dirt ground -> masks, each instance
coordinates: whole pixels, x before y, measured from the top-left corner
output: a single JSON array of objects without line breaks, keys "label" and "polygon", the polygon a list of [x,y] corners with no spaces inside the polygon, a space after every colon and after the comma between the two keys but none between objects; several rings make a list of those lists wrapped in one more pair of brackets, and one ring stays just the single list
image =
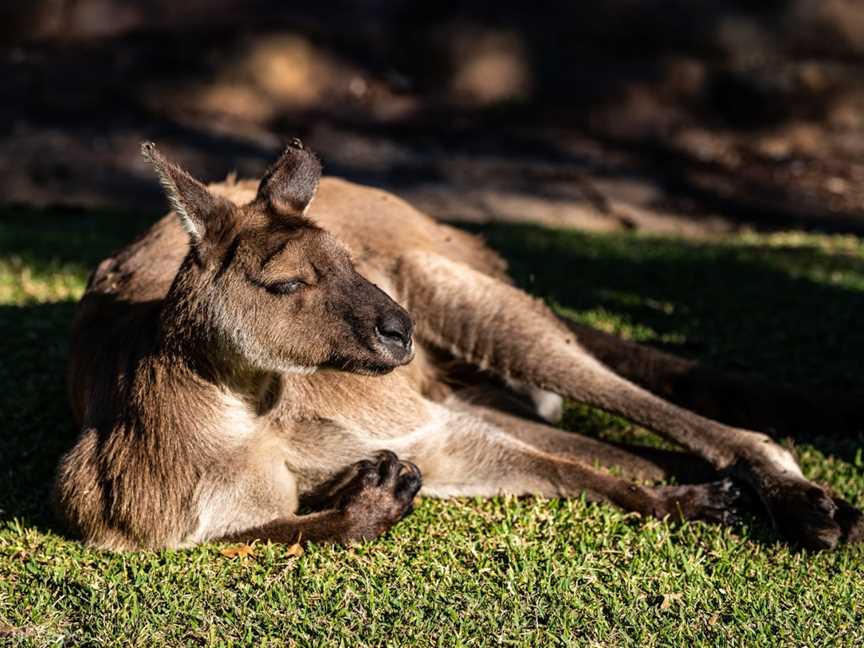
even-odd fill
[{"label": "dirt ground", "polygon": [[734,2],[587,2],[568,9],[512,3],[473,2],[430,10],[407,2],[276,3],[190,0],[181,9],[166,0],[70,0],[55,2],[11,2],[4,11],[5,45],[0,52],[4,99],[0,107],[0,198],[5,204],[162,210],[165,201],[137,149],[142,140],[152,138],[199,176],[214,181],[235,170],[241,177],[260,174],[287,138],[300,135],[320,154],[327,172],[390,189],[437,217],[464,222],[531,222],[596,231],[635,230],[705,237],[741,229],[798,229],[862,234],[864,225],[864,11],[845,0],[752,3]]}]

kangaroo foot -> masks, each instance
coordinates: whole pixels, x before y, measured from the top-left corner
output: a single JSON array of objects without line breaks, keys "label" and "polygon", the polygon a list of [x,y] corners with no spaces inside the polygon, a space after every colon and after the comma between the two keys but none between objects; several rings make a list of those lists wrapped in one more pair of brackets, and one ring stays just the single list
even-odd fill
[{"label": "kangaroo foot", "polygon": [[864,542],[864,513],[839,496],[830,494],[837,508],[833,517],[842,530],[841,540],[849,544]]},{"label": "kangaroo foot", "polygon": [[761,478],[762,485],[757,491],[763,504],[767,509],[778,532],[788,541],[804,548],[815,550],[833,549],[841,542],[857,542],[864,539],[864,515],[856,508],[841,498],[833,496],[828,490],[802,478],[775,475]]},{"label": "kangaroo foot", "polygon": [[842,542],[852,543],[864,540],[864,514],[845,500],[837,496],[825,488],[807,480],[801,472],[792,454],[788,450],[773,444],[762,446],[767,452],[740,461],[731,468],[729,472],[754,488],[762,504],[769,514],[775,528],[782,537],[792,544],[806,549],[819,550],[832,549]]},{"label": "kangaroo foot", "polygon": [[758,492],[763,503],[767,509],[778,532],[789,541],[809,549],[830,549],[836,547],[842,537],[842,530],[835,519],[837,507],[832,498],[821,488],[802,479],[794,478],[763,478],[761,487]]}]

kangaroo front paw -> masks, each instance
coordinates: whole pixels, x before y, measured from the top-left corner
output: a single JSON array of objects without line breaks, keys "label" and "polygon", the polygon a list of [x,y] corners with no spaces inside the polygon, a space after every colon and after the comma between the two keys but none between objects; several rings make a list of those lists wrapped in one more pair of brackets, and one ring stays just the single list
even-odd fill
[{"label": "kangaroo front paw", "polygon": [[738,512],[736,505],[741,496],[741,492],[734,484],[730,478],[719,481],[704,484],[658,487],[657,492],[663,502],[660,512],[661,516],[668,515],[673,518],[691,520],[701,520],[725,524],[731,524],[738,520]]},{"label": "kangaroo front paw", "polygon": [[352,476],[337,495],[337,508],[344,512],[350,529],[349,534],[353,539],[371,539],[385,532],[397,522],[411,512],[414,498],[422,484],[420,470],[412,463],[399,460],[393,452],[381,451],[373,461],[361,461],[351,468]]}]

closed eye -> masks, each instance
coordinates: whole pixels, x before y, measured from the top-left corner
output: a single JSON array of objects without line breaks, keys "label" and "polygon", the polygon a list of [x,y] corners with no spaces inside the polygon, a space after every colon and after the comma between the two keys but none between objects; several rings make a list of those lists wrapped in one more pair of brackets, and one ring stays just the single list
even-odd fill
[{"label": "closed eye", "polygon": [[290,280],[280,281],[272,283],[264,284],[265,289],[272,293],[280,295],[287,295],[295,292],[302,287],[306,285],[301,279],[291,279]]},{"label": "closed eye", "polygon": [[306,281],[297,277],[285,280],[267,281],[260,279],[247,272],[246,277],[249,282],[256,287],[264,289],[272,294],[281,295],[289,295],[294,293],[300,289],[309,285]]}]

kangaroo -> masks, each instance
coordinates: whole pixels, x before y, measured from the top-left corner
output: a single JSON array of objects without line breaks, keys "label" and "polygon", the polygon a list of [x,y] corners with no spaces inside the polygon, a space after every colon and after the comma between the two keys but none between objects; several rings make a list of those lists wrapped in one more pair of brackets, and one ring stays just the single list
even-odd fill
[{"label": "kangaroo", "polygon": [[[90,545],[117,551],[189,546],[212,540],[341,543],[380,536],[407,514],[418,491],[431,497],[529,495],[601,499],[648,517],[733,521],[742,485],[753,492],[785,540],[821,550],[862,539],[862,514],[840,497],[806,479],[792,454],[762,433],[713,421],[657,396],[614,371],[630,361],[629,347],[565,320],[509,282],[504,261],[475,236],[433,220],[391,194],[322,175],[320,161],[295,139],[260,181],[230,181],[205,186],[147,142],[142,149],[162,183],[173,210],[141,237],[102,262],[92,275],[74,318],[68,376],[71,404],[81,437],[60,462],[55,490],[57,506],[70,527]],[[564,397],[622,416],[679,444],[683,451],[661,451],[607,443],[555,428]],[[687,471],[698,483],[646,485]],[[589,344],[603,347],[607,365],[590,353]]]}]

